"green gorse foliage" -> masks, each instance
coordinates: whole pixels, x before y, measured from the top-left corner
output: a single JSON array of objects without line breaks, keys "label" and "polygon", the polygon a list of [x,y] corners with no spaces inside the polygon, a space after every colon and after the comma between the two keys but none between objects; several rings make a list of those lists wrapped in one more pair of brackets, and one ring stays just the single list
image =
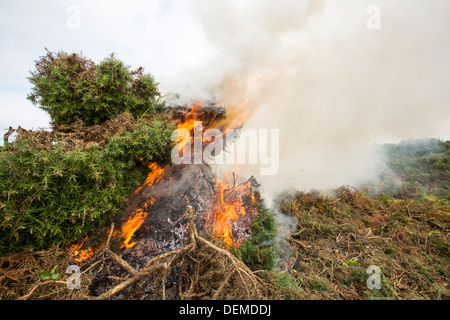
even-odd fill
[{"label": "green gorse foliage", "polygon": [[154,121],[150,124],[138,123],[134,131],[114,136],[104,148],[96,145],[89,148],[68,150],[56,141],[49,148],[39,149],[35,147],[32,140],[14,142],[8,147],[8,151],[0,151],[0,254],[9,251],[14,251],[28,248],[36,250],[47,248],[53,244],[65,244],[78,238],[96,227],[105,223],[122,210],[128,195],[137,187],[142,184],[148,171],[147,166],[149,162],[167,163],[170,158],[170,139],[173,127],[161,121]]},{"label": "green gorse foliage", "polygon": [[170,162],[171,136],[174,126],[169,120],[145,120],[144,115],[158,112],[163,106],[157,84],[152,76],[144,73],[143,67],[133,71],[112,54],[97,64],[79,54],[62,52],[54,53],[47,50],[47,54],[36,61],[36,67],[29,78],[33,86],[28,98],[36,105],[49,113],[53,126],[70,125],[81,119],[83,126],[100,125],[127,112],[131,114],[133,125],[108,139],[106,144],[88,143],[75,144],[57,137],[39,141],[39,135],[28,135],[0,149],[0,254],[11,251],[45,249],[55,244],[66,244],[86,234],[93,229],[106,223],[123,208],[127,196],[144,181],[150,161],[164,164]]},{"label": "green gorse foliage", "polygon": [[275,218],[271,212],[261,204],[256,204],[259,213],[254,217],[251,235],[234,253],[237,256],[246,264],[256,269],[261,268],[267,270],[271,270],[275,265],[275,261],[277,257],[277,252],[275,240],[277,233],[277,228]]},{"label": "green gorse foliage", "polygon": [[81,55],[75,53],[69,54],[65,52],[54,53],[47,50],[47,54],[35,62],[36,70],[32,71],[29,80],[33,86],[31,94],[28,95],[28,99],[45,111],[50,114],[53,124],[68,124],[73,122],[76,116],[86,125],[98,124],[111,119],[123,112],[129,112],[136,117],[148,112],[156,112],[162,108],[163,104],[159,102],[160,98],[160,92],[152,75],[144,73],[143,67],[132,70],[112,54],[97,64]]}]

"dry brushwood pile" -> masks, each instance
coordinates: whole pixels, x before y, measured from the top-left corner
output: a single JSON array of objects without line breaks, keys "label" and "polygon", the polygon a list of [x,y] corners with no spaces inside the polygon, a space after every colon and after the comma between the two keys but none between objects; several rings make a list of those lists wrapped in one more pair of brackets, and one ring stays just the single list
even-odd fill
[{"label": "dry brushwood pile", "polygon": [[[189,236],[186,244],[177,244],[184,239],[169,239],[173,232],[166,232],[162,243],[164,250],[157,250],[152,239],[146,240],[144,235],[143,246],[138,245],[126,254],[112,247],[117,239],[113,238],[114,221],[109,230],[108,238],[96,251],[94,257],[79,264],[74,259],[72,247],[57,245],[53,245],[50,249],[31,252],[24,251],[4,254],[0,258],[0,299],[128,299],[272,299],[277,297],[277,291],[269,272],[260,271],[256,273],[224,248],[225,244],[215,237],[199,236],[194,222],[193,209],[178,218],[189,223],[186,225]],[[20,128],[16,130],[10,129],[5,136],[5,152],[16,152],[15,148],[22,142],[31,141],[35,150],[52,151],[55,140],[66,154],[74,151],[108,147],[112,141],[132,132],[142,123],[150,127],[155,120],[170,122],[174,116],[170,113],[136,120],[127,112],[100,125],[84,126],[81,120],[76,120],[73,124],[55,125],[52,131],[28,131]],[[169,187],[162,185],[156,190],[162,193],[154,205],[161,206],[161,216],[153,212],[151,218],[164,223],[164,230],[168,229],[164,208],[165,193],[170,192],[170,179],[168,179]],[[68,289],[67,284],[70,274],[66,273],[68,266],[78,264],[81,268],[80,278],[81,289]],[[196,193],[198,188],[186,186],[184,193],[189,195],[191,201],[199,197]],[[147,254],[140,253],[147,243],[150,254],[144,265],[137,265],[135,260],[147,259]],[[135,194],[146,194],[149,187],[141,186]],[[252,208],[247,208],[246,219],[252,216]],[[16,132],[14,143],[9,142],[11,135]],[[120,215],[116,224],[116,229],[121,228]],[[165,250],[173,246],[173,241],[177,242],[174,250]],[[196,220],[202,219],[198,212]],[[155,199],[146,199],[153,204]],[[132,207],[136,199],[130,202]],[[206,182],[205,188],[211,187]],[[144,233],[148,226],[142,228]],[[173,210],[180,211],[177,206]],[[244,186],[251,186],[248,182]]]},{"label": "dry brushwood pile", "polygon": [[[435,201],[400,200],[391,198],[372,199],[353,189],[341,188],[336,190],[334,197],[327,197],[314,193],[300,193],[284,195],[280,200],[280,208],[287,215],[294,215],[298,220],[298,231],[288,239],[293,249],[291,262],[286,269],[275,271],[253,271],[222,247],[220,242],[199,236],[192,219],[192,210],[185,213],[189,216],[189,238],[183,247],[151,258],[144,267],[138,271],[110,249],[110,240],[106,242],[95,257],[81,267],[81,290],[68,290],[66,282],[69,275],[64,272],[72,262],[67,249],[55,247],[49,250],[32,253],[25,252],[5,255],[0,258],[0,299],[126,299],[130,296],[136,298],[146,295],[147,288],[153,288],[152,299],[372,299],[449,299],[449,255],[448,227],[449,219],[449,206]],[[110,268],[119,268],[123,271],[120,277],[110,276],[111,284],[100,294],[91,294],[96,275]],[[366,270],[369,265],[378,265],[382,273],[380,290],[369,290],[366,285],[367,275]],[[41,279],[42,270],[58,275],[57,279]],[[177,275],[177,284],[172,283],[173,274]]]},{"label": "dry brushwood pile", "polygon": [[[212,242],[198,235],[194,222],[192,206],[187,211],[189,217],[189,242],[182,248],[151,258],[141,270],[137,271],[109,248],[110,241],[114,226],[112,226],[109,237],[95,261],[91,261],[81,273],[81,290],[72,290],[67,288],[68,275],[63,274],[69,264],[67,252],[58,248],[54,248],[46,252],[12,254],[2,257],[0,264],[2,299],[92,299],[97,300],[114,299],[125,291],[134,295],[143,294],[148,283],[157,287],[153,295],[153,299],[166,299],[166,281],[173,272],[177,273],[179,282],[177,296],[171,298],[184,299],[277,299],[282,289],[277,288],[269,272],[262,271],[254,272],[228,251],[221,248]],[[102,295],[94,296],[90,294],[90,286],[95,275],[108,266],[111,261],[122,268],[125,274],[123,278],[111,277],[116,284],[107,289]],[[35,274],[39,268],[52,269],[55,265],[59,267],[54,270],[53,274],[61,275],[57,271],[63,273],[57,280],[42,280]]]},{"label": "dry brushwood pile", "polygon": [[[70,124],[57,124],[53,126],[52,131],[42,130],[36,131],[23,129],[20,126],[16,129],[10,127],[4,137],[4,144],[7,149],[11,148],[9,140],[14,133],[18,134],[14,141],[18,142],[30,139],[33,141],[33,146],[37,149],[48,149],[52,146],[52,142],[57,140],[65,147],[67,151],[78,148],[83,149],[91,147],[96,144],[103,147],[117,134],[120,135],[134,130],[136,126],[136,121],[130,113],[123,113],[114,118],[103,123],[90,126],[85,126],[81,120],[77,118]],[[164,118],[167,120],[171,119],[171,114],[160,115],[156,118]],[[146,118],[146,123],[150,123],[155,117],[150,118]]]},{"label": "dry brushwood pile", "polygon": [[135,297],[140,294],[144,296],[146,287],[156,285],[153,295],[153,299],[167,299],[166,288],[166,283],[172,272],[176,272],[178,281],[178,292],[169,298],[174,299],[261,299],[276,298],[275,287],[254,274],[248,267],[227,251],[200,236],[195,228],[193,208],[189,206],[188,210],[189,218],[189,243],[183,247],[151,258],[142,270],[137,271],[124,260],[109,249],[106,243],[105,253],[126,271],[129,275],[123,279],[115,279],[118,283],[99,296],[93,297],[84,297],[90,299],[110,299],[133,286],[131,294]]},{"label": "dry brushwood pile", "polygon": [[[146,199],[159,213],[153,210],[150,217],[160,223],[154,225],[162,232],[175,222],[186,221],[180,228],[187,237],[178,239],[175,247],[169,238],[173,234],[168,232],[162,243],[170,250],[158,251],[155,245],[157,232],[148,232],[150,225],[146,222],[133,238],[138,244],[129,251],[118,251],[113,233],[122,227],[118,220],[111,224],[94,256],[80,264],[74,261],[70,245],[74,239],[82,240],[85,232],[67,243],[53,245],[45,249],[10,252],[0,255],[0,300],[79,299],[99,300],[110,299],[124,300],[131,299],[227,299],[449,299],[449,237],[450,208],[447,201],[435,199],[397,199],[383,195],[376,200],[355,189],[341,187],[328,197],[320,194],[299,192],[286,194],[277,199],[281,214],[294,217],[298,221],[297,230],[282,245],[292,251],[289,261],[280,261],[274,270],[265,270],[256,263],[243,262],[244,249],[236,255],[226,249],[223,240],[204,232],[198,225],[206,209],[203,189],[186,184],[173,190],[161,182],[158,191],[164,190],[155,201],[151,192]],[[32,147],[45,155],[54,149],[55,140],[63,150],[61,159],[72,152],[77,156],[80,150],[100,150],[96,156],[109,149],[104,162],[99,162],[98,167],[109,162],[112,151],[126,147],[151,131],[137,130],[143,124],[150,129],[155,120],[169,122],[173,119],[171,113],[138,119],[126,113],[98,125],[84,126],[80,119],[71,124],[55,125],[52,131],[30,131],[10,128],[4,137],[3,155],[24,152],[18,146],[21,142],[32,141]],[[22,224],[29,226],[27,219],[33,219],[32,210],[40,210],[38,205],[51,190],[47,187],[37,190],[43,192],[19,197],[12,203],[18,207],[17,216],[7,226],[8,218],[2,221],[0,226],[12,228],[10,239],[19,241],[24,238]],[[371,264],[381,268],[381,289],[369,290],[366,283],[369,275],[366,270]],[[75,263],[80,267],[81,289],[69,289],[67,268]],[[164,192],[176,194],[175,190],[180,190],[175,199],[179,206],[172,207],[172,211],[180,212],[181,218],[170,221],[172,216],[166,206],[174,201],[165,201]],[[143,163],[150,162],[145,157],[148,146],[144,138],[130,153]],[[211,190],[213,199],[216,192],[212,178],[207,178],[203,187]],[[251,184],[244,183],[245,197],[251,204]],[[106,192],[114,192],[119,180],[107,182]],[[126,200],[130,200],[129,194],[140,185],[127,185]],[[66,208],[78,206],[69,195]],[[89,221],[82,215],[80,220],[72,224],[86,225]],[[136,180],[145,178],[148,168],[143,164],[145,170]],[[246,206],[246,219],[251,216],[251,206]],[[98,230],[106,231],[108,225],[103,221]],[[129,175],[130,169],[119,167],[117,178],[122,170]],[[63,184],[54,186],[58,191],[69,186]],[[261,246],[255,245],[252,252],[260,253]],[[91,197],[104,197],[95,190]],[[184,180],[194,183],[198,180],[189,178]],[[143,264],[136,264],[136,257],[140,258]],[[170,186],[173,175],[166,179]],[[0,209],[4,211],[5,207],[0,200]],[[123,213],[124,203],[117,214]],[[10,142],[12,135],[16,134],[14,142]],[[248,251],[252,246],[241,246]],[[54,174],[59,178],[63,171]],[[50,167],[43,162],[43,168]],[[183,202],[186,195],[189,201]]]}]

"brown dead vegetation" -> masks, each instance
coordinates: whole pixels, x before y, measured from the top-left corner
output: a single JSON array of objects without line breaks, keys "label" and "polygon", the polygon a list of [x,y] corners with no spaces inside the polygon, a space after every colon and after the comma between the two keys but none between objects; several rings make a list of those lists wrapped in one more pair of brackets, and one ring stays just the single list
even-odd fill
[{"label": "brown dead vegetation", "polygon": [[[180,249],[168,252],[150,259],[142,270],[137,271],[109,248],[110,238],[106,241],[101,253],[97,254],[95,259],[89,261],[89,266],[82,273],[82,286],[80,290],[72,290],[67,288],[67,275],[63,275],[61,279],[44,281],[39,277],[39,270],[50,270],[56,265],[61,265],[63,270],[69,265],[68,253],[58,248],[45,252],[32,254],[16,254],[6,255],[1,259],[0,269],[2,288],[0,299],[81,299],[98,300],[113,299],[121,292],[132,287],[134,294],[142,288],[142,283],[148,281],[157,282],[157,289],[154,294],[155,299],[166,299],[166,290],[165,285],[167,277],[176,270],[178,274],[178,294],[177,299],[218,299],[222,300],[241,299],[251,300],[274,299],[279,298],[279,291],[269,273],[259,272],[260,276],[251,270],[243,263],[226,250],[222,249],[212,242],[198,235],[193,219],[193,210],[189,206],[189,243]],[[102,269],[109,258],[119,265],[128,273],[127,277],[113,279],[118,283],[98,296],[91,295],[89,288],[96,273]],[[113,229],[112,225],[110,237]]]},{"label": "brown dead vegetation", "polygon": [[[450,206],[437,200],[398,200],[386,196],[379,199],[370,199],[357,190],[345,187],[335,190],[334,197],[327,197],[312,193],[301,193],[286,195],[280,207],[284,213],[293,215],[299,219],[299,231],[291,236],[290,241],[295,248],[295,257],[297,261],[294,268],[284,271],[291,273],[303,298],[310,299],[449,299],[449,236]],[[372,265],[380,266],[382,274],[382,288],[378,290],[369,290],[366,284],[368,276],[366,269]]]},{"label": "brown dead vegetation", "polygon": [[11,149],[10,140],[11,136],[16,133],[15,141],[19,142],[27,140],[33,141],[33,148],[38,150],[49,149],[53,146],[54,141],[58,141],[60,145],[65,147],[65,150],[69,151],[75,149],[88,149],[95,145],[103,147],[116,135],[122,135],[127,132],[132,132],[136,126],[138,120],[148,124],[155,120],[160,120],[173,121],[172,113],[159,114],[155,115],[151,114],[147,114],[144,118],[137,120],[129,113],[125,112],[112,119],[96,125],[86,126],[79,118],[75,118],[73,123],[64,125],[54,125],[51,131],[42,129],[40,130],[27,130],[20,127],[16,129],[10,127],[4,136],[4,145],[6,150]]},{"label": "brown dead vegetation", "polygon": [[[286,214],[295,216],[299,220],[298,231],[288,239],[294,250],[294,255],[285,269],[273,272],[252,270],[227,251],[222,249],[220,243],[199,236],[191,223],[189,241],[182,248],[150,259],[145,267],[138,272],[119,256],[111,251],[107,242],[102,251],[82,267],[82,290],[70,290],[65,286],[68,275],[64,273],[68,265],[74,263],[68,260],[69,254],[64,249],[58,248],[43,252],[5,255],[0,260],[0,299],[116,299],[122,293],[132,290],[135,295],[146,288],[145,284],[151,282],[156,285],[153,299],[347,299],[351,300],[368,299],[449,299],[449,223],[450,209],[448,205],[437,200],[400,200],[387,197],[376,199],[369,198],[357,190],[349,188],[335,189],[335,195],[328,197],[313,193],[300,193],[285,195],[280,203],[281,210]],[[90,287],[96,274],[106,266],[106,262],[113,262],[124,270],[124,276],[112,279],[112,284],[101,295],[93,295]],[[373,264],[381,268],[381,290],[368,290],[366,283],[368,276],[366,269]],[[40,270],[50,270],[57,265],[56,271],[62,275],[59,280],[41,280],[39,274]],[[178,281],[176,297],[169,296],[167,286],[170,276],[176,273]]]}]

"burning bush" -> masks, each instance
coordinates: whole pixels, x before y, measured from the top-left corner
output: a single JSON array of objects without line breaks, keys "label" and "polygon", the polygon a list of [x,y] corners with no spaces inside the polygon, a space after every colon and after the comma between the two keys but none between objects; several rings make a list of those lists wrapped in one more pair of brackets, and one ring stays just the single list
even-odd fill
[{"label": "burning bush", "polygon": [[[54,131],[31,131],[10,128],[4,138],[5,147],[0,151],[0,253],[25,249],[43,249],[55,244],[66,243],[78,238],[98,226],[104,223],[121,210],[128,195],[145,180],[148,162],[166,163],[170,160],[172,124],[169,116],[153,115],[161,106],[157,85],[152,76],[144,73],[142,68],[132,71],[112,54],[98,64],[80,55],[63,52],[54,53],[47,50],[47,54],[36,61],[36,70],[31,73],[30,81],[34,86],[28,99],[50,114]],[[14,142],[10,143],[9,138],[16,130],[17,136]]]},{"label": "burning bush", "polygon": [[141,116],[150,111],[154,112],[161,109],[162,105],[159,101],[160,94],[154,78],[149,74],[145,74],[142,67],[133,71],[121,61],[112,54],[98,64],[76,53],[69,54],[65,52],[54,53],[47,50],[47,54],[36,61],[36,70],[31,73],[30,81],[34,86],[28,99],[50,114],[53,124],[68,124],[73,122],[77,116],[86,125],[99,124],[111,119],[124,112],[129,112],[135,116]]},{"label": "burning bush", "polygon": [[[115,129],[118,133],[109,137],[95,137],[103,141],[104,147],[95,141],[77,140],[78,136],[88,136],[80,132],[33,132],[20,129],[15,142],[8,144],[0,154],[0,225],[0,253],[27,248],[34,249],[43,249],[57,243],[68,243],[107,221],[121,210],[127,196],[145,180],[148,162],[167,163],[170,158],[170,139],[173,128],[169,122],[161,120],[147,121],[142,120],[136,121],[130,116],[121,118],[130,120],[120,122]],[[131,131],[125,130],[128,125]]]}]

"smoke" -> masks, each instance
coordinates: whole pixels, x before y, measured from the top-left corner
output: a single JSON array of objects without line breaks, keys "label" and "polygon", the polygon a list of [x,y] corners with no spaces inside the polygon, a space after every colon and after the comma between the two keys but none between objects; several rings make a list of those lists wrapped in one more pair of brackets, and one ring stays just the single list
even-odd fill
[{"label": "smoke", "polygon": [[[192,8],[215,52],[202,69],[184,70],[173,83],[177,88],[186,87],[187,91],[180,94],[207,97],[214,91],[219,102],[227,106],[246,107],[250,113],[243,128],[280,129],[279,157],[280,165],[278,174],[271,176],[260,176],[259,166],[249,165],[232,169],[247,177],[253,175],[261,182],[263,194],[269,203],[277,192],[291,188],[307,190],[313,188],[321,189],[347,185],[356,186],[374,177],[384,163],[371,145],[377,141],[398,140],[414,137],[436,136],[450,124],[449,110],[450,92],[447,87],[450,82],[450,74],[448,30],[450,30],[450,1],[438,0],[432,2],[407,0],[315,0],[256,1],[194,0]],[[370,6],[379,7],[380,29],[370,30],[366,25],[373,13],[367,11]]]}]

